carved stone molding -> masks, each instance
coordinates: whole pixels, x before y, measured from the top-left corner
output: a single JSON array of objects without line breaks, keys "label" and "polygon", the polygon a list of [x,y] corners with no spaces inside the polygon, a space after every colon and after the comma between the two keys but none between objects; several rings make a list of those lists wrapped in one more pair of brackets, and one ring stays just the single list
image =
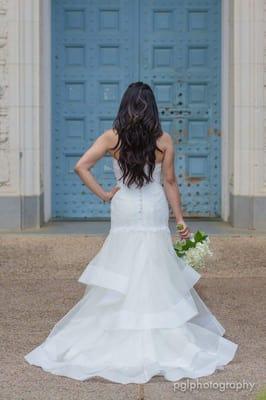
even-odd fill
[{"label": "carved stone molding", "polygon": [[8,114],[8,37],[7,8],[8,4],[7,0],[0,0],[0,191],[3,186],[8,186],[10,183],[10,170],[9,147],[9,137]]}]

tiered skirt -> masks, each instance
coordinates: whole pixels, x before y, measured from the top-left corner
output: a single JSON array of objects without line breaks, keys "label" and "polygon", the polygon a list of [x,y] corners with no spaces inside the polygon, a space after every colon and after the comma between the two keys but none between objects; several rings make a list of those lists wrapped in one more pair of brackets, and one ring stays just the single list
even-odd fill
[{"label": "tiered skirt", "polygon": [[100,250],[85,268],[78,281],[86,285],[83,297],[53,328],[44,342],[24,356],[27,362],[53,374],[60,375],[82,381],[97,376],[117,383],[146,383],[155,375],[161,375],[170,381],[176,381],[184,377],[195,378],[209,375],[222,368],[232,360],[238,345],[223,337],[225,330],[201,299],[194,288],[201,275],[179,258],[175,254],[169,227],[155,229],[111,229]]}]

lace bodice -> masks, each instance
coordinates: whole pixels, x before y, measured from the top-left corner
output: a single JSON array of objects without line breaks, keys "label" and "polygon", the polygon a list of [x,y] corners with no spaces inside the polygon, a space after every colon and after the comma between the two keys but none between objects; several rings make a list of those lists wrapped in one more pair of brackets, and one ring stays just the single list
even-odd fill
[{"label": "lace bodice", "polygon": [[[117,160],[118,159],[113,158],[113,166],[114,172],[118,186],[124,186],[123,181],[118,179],[122,176],[122,172]],[[148,183],[144,183],[145,187],[147,185],[149,185],[155,182],[160,184],[161,182],[161,167],[162,163],[156,163],[155,166],[155,168],[153,172],[153,182]],[[148,173],[148,166],[146,163],[145,168]],[[136,185],[132,185],[133,188]]]}]

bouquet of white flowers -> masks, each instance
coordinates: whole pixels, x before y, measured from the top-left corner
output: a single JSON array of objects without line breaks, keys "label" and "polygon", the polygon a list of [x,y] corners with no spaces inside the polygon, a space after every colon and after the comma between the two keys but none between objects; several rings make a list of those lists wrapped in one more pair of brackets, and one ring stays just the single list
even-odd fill
[{"label": "bouquet of white flowers", "polygon": [[174,248],[176,253],[178,257],[180,257],[188,264],[196,270],[198,270],[204,266],[204,260],[207,255],[213,256],[213,254],[210,248],[210,240],[208,236],[205,232],[199,230],[196,232],[191,234],[189,239],[185,239],[181,240],[178,237],[174,244]]}]

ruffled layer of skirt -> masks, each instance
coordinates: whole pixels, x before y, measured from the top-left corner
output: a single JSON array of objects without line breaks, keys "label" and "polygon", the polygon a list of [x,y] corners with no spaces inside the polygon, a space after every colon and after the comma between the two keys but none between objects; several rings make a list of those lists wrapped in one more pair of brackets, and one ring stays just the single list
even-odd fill
[{"label": "ruffled layer of skirt", "polygon": [[175,255],[169,228],[164,229],[136,231],[111,230],[105,240],[101,249],[85,268],[78,281],[87,285],[83,297],[61,320],[57,322],[44,342],[24,357],[30,364],[42,367],[45,371],[79,380],[85,380],[94,376],[99,376],[114,382],[125,383],[145,383],[156,375],[163,375],[167,380],[175,381],[184,377],[195,378],[212,374],[216,369],[220,369],[232,360],[238,345],[223,337],[225,330],[201,299],[193,287],[201,275]]}]

